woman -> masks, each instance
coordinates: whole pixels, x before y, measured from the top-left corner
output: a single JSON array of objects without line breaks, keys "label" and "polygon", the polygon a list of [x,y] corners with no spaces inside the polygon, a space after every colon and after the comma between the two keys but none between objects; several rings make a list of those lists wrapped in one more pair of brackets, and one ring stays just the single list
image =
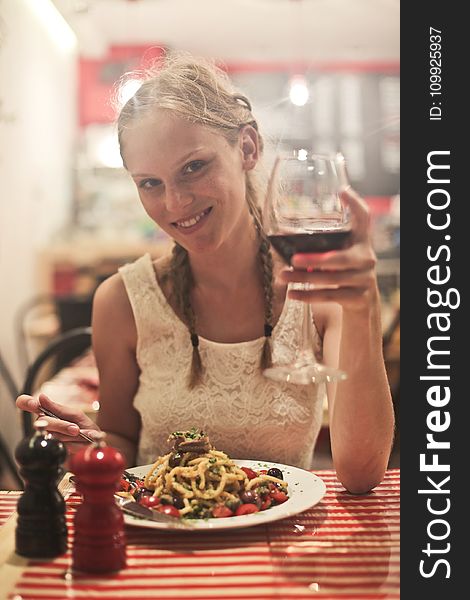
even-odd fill
[{"label": "woman", "polygon": [[[157,455],[168,452],[164,442],[171,431],[195,426],[205,429],[214,445],[237,458],[270,460],[309,468],[321,421],[324,387],[275,383],[262,375],[262,369],[270,365],[272,346],[288,361],[298,352],[299,308],[291,298],[313,303],[312,342],[327,364],[339,366],[349,374],[345,383],[329,384],[328,397],[332,454],[339,480],[353,493],[367,492],[381,481],[388,462],[393,436],[393,410],[382,356],[379,294],[374,270],[375,260],[369,237],[369,216],[364,202],[349,188],[343,192],[343,201],[349,205],[353,219],[353,244],[347,249],[322,255],[294,255],[293,270],[286,269],[278,255],[270,248],[260,222],[259,200],[255,172],[264,146],[248,100],[235,92],[222,72],[205,62],[177,54],[163,65],[124,106],[117,122],[123,163],[133,179],[146,212],[176,242],[172,254],[152,262],[148,255],[121,269],[97,288],[93,306],[93,345],[100,376],[100,409],[97,425],[108,433],[108,443],[121,449],[129,465],[152,463]],[[41,395],[40,403],[68,421],[50,420],[49,430],[59,434],[73,453],[82,444],[76,439],[80,428],[90,435],[98,427],[82,413],[67,410]],[[333,285],[337,288],[286,292],[289,281]],[[39,414],[39,400],[23,396],[16,401],[19,407]]]}]

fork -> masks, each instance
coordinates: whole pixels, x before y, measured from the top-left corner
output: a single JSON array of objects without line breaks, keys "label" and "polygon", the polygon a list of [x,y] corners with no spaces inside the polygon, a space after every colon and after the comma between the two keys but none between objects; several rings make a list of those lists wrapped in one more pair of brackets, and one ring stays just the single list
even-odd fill
[{"label": "fork", "polygon": [[[47,416],[58,419],[59,420],[64,421],[66,420],[51,411],[50,410],[45,408],[41,405],[39,405],[40,410]],[[85,440],[91,443],[95,443],[95,441],[97,441],[90,437],[85,434],[80,430],[79,431],[79,436]]]},{"label": "fork", "polygon": [[[66,420],[56,414],[40,405],[41,412],[42,412],[47,416],[58,419],[59,420],[64,421]],[[96,440],[87,435],[80,430],[79,431],[79,436],[86,441],[90,443],[95,443]],[[135,480],[135,476],[127,471],[123,471],[123,474],[131,480]],[[74,482],[73,476],[71,476],[70,481]]]},{"label": "fork", "polygon": [[[114,496],[118,499],[118,504],[124,512],[137,518],[161,522],[172,523],[176,527],[187,527],[187,523],[183,523],[174,517],[169,516],[164,513],[159,513],[141,505],[133,500],[125,500],[118,496]],[[47,416],[64,421],[61,417],[40,405],[41,411]],[[95,443],[96,440],[86,435],[80,429],[79,436],[90,443]],[[127,471],[123,471],[123,474],[131,481],[137,479],[134,475]],[[73,474],[69,476],[69,481],[74,484],[77,482]]]},{"label": "fork", "polygon": [[186,521],[183,521],[175,517],[167,515],[168,514],[158,512],[144,506],[133,500],[126,499],[119,496],[115,496],[118,505],[122,510],[124,512],[131,515],[136,518],[141,519],[165,523],[171,523],[174,528],[191,528],[190,524]]}]

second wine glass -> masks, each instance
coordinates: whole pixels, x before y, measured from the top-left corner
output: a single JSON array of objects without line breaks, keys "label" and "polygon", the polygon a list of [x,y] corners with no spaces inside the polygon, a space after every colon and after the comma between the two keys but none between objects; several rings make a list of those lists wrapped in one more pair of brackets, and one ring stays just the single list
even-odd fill
[{"label": "second wine glass", "polygon": [[[348,212],[340,200],[340,190],[347,185],[347,178],[344,157],[339,153],[331,155],[308,154],[304,149],[287,156],[276,157],[269,182],[263,213],[263,226],[273,247],[288,265],[295,253],[318,253],[345,248],[350,244],[351,231]],[[338,381],[346,378],[346,373],[340,370],[320,363],[315,357],[311,335],[312,319],[310,303],[302,302],[302,327],[300,348],[295,361],[289,364],[275,364],[264,371],[264,375],[274,380],[305,385],[316,383]],[[293,289],[312,289],[311,284],[290,284]]]}]

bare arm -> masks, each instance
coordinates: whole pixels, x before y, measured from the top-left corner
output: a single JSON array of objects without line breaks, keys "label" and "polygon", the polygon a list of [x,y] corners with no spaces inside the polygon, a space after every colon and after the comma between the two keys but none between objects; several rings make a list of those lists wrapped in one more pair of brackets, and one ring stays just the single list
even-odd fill
[{"label": "bare arm", "polygon": [[79,437],[80,431],[92,437],[94,433],[99,427],[107,433],[106,443],[118,448],[123,454],[128,467],[135,464],[136,454],[140,431],[140,418],[133,406],[133,399],[138,386],[139,370],[136,362],[135,353],[137,335],[132,310],[121,277],[115,274],[100,285],[95,294],[93,305],[93,348],[99,372],[100,390],[99,389],[100,407],[96,424],[82,411],[64,406],[52,401],[42,393],[39,398],[26,395],[19,396],[16,403],[19,408],[35,414],[42,414],[41,407],[48,409],[61,418],[44,417],[48,423],[47,429],[66,444],[69,455],[74,454],[88,444]]},{"label": "bare arm", "polygon": [[117,274],[108,279],[99,286],[94,296],[92,325],[93,335],[93,348],[99,372],[100,390],[99,389],[100,405],[97,422],[100,428],[108,433],[107,442],[120,449],[126,459],[127,467],[135,464],[137,448],[140,432],[140,416],[133,406],[133,400],[138,386],[139,370],[135,356],[137,336],[133,314],[121,276]]},{"label": "bare arm", "polygon": [[387,466],[393,439],[394,421],[393,410],[387,377],[382,354],[382,339],[379,313],[377,306],[360,314],[337,311],[331,311],[327,321],[324,342],[324,359],[327,364],[338,365],[349,375],[346,380],[336,384],[329,384],[328,397],[332,454],[338,477],[350,492],[360,493],[367,492],[378,484],[382,479]]},{"label": "bare arm", "polygon": [[[344,200],[349,204],[353,219],[353,242],[351,247],[345,250],[323,254],[297,255],[293,258],[294,271],[282,273],[284,281],[306,281],[318,285],[318,289],[304,292],[294,291],[288,292],[291,297],[312,302],[324,330],[323,350],[325,363],[339,367],[347,373],[348,377],[345,381],[329,385],[328,394],[330,429],[333,460],[338,477],[345,487],[353,493],[365,493],[381,482],[386,470],[392,444],[394,428],[394,418],[390,392],[382,354],[382,334],[380,316],[380,302],[375,273],[375,257],[369,240],[369,216],[364,202],[351,189],[344,194]],[[321,285],[335,285],[336,289],[321,289]]]}]

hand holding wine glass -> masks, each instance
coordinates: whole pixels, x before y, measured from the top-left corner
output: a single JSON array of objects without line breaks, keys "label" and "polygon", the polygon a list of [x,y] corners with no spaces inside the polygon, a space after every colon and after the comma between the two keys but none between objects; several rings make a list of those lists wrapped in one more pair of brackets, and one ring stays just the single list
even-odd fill
[{"label": "hand holding wine glass", "polygon": [[349,185],[340,193],[344,204],[348,207],[351,230],[348,244],[345,248],[331,252],[298,253],[293,255],[290,262],[293,268],[283,270],[279,276],[287,284],[303,282],[313,284],[302,289],[290,286],[289,297],[307,302],[335,302],[342,306],[343,310],[356,312],[369,309],[379,295],[375,273],[376,258],[370,237],[370,219],[369,210],[365,202]]},{"label": "hand holding wine glass", "polygon": [[[344,157],[340,154],[328,156],[313,154],[308,155],[305,151],[299,151],[290,156],[278,157],[274,163],[263,213],[263,225],[272,245],[286,263],[291,264],[292,256],[305,253],[324,253],[345,248],[350,244],[351,232],[348,208],[341,202],[340,193],[347,185]],[[346,373],[319,363],[315,358],[309,333],[311,327],[312,317],[309,303],[304,302],[303,307],[301,347],[294,363],[288,364],[275,364],[263,373],[274,380],[306,385],[326,381],[336,381],[346,378]],[[301,281],[297,272],[292,280],[292,286],[301,286],[301,294],[311,291],[312,281],[307,277]],[[337,284],[324,282],[323,287],[335,289]]]}]

